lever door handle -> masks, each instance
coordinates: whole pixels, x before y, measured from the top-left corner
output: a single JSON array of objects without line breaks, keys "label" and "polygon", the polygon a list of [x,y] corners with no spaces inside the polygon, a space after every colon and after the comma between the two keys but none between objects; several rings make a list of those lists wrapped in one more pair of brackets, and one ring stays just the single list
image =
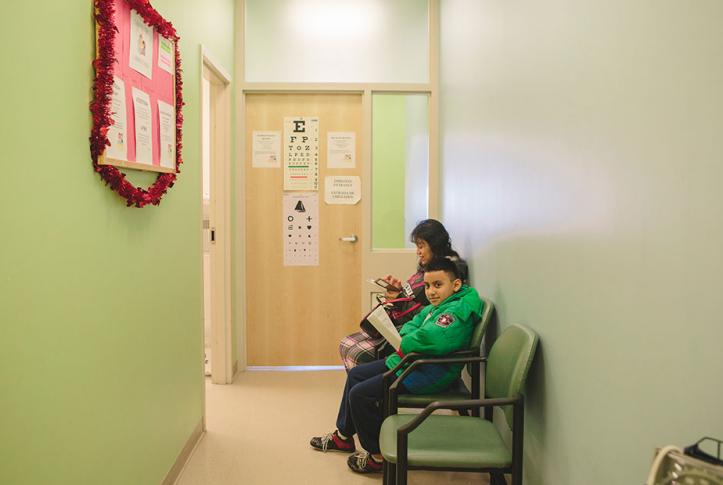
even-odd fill
[{"label": "lever door handle", "polygon": [[340,237],[339,240],[339,241],[346,242],[355,243],[359,240],[358,239],[357,235],[353,234],[352,235]]}]

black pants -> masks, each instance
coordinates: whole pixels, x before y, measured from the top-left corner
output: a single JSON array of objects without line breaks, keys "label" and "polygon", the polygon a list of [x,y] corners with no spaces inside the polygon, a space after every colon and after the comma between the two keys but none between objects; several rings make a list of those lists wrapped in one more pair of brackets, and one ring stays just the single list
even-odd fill
[{"label": "black pants", "polygon": [[[344,435],[348,437],[358,434],[360,442],[363,448],[370,453],[376,454],[380,453],[379,444],[379,437],[382,420],[382,402],[384,394],[383,375],[388,369],[383,359],[353,367],[348,373],[337,419],[337,429]],[[408,392],[401,384],[398,389],[400,393]]]}]

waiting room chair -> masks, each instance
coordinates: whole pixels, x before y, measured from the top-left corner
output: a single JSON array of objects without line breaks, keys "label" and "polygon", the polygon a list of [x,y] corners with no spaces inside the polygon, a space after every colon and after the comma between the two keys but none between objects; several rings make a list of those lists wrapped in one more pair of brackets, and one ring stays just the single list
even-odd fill
[{"label": "waiting room chair", "polygon": [[[465,399],[480,399],[480,366],[482,361],[470,361],[467,366],[471,379],[471,391],[460,378],[444,391],[434,394],[400,394],[393,403],[388,391],[394,380],[398,371],[415,360],[424,359],[425,363],[440,358],[416,353],[411,353],[406,355],[396,367],[386,372],[384,376],[384,384],[386,391],[385,397],[384,412],[385,417],[396,413],[397,407],[414,408],[423,408],[432,402]],[[458,357],[479,357],[481,350],[481,343],[492,317],[494,310],[494,305],[492,301],[484,297],[480,297],[483,303],[482,314],[472,333],[470,344],[467,350],[451,353],[443,358]],[[479,407],[472,409],[472,415],[479,416]]]},{"label": "waiting room chair", "polygon": [[[440,471],[486,472],[491,475],[493,485],[504,484],[503,473],[512,474],[512,485],[522,485],[522,462],[524,427],[524,401],[521,393],[538,343],[538,337],[535,332],[523,325],[511,325],[505,329],[494,343],[488,357],[463,357],[443,359],[448,362],[487,361],[485,376],[485,399],[449,401],[436,401],[426,406],[420,414],[394,414],[387,417],[382,424],[380,436],[380,449],[385,460],[384,471],[384,485],[406,485],[408,469],[418,469]],[[455,409],[502,407],[506,421],[512,430],[511,451],[507,446],[491,420],[473,416],[433,415],[434,411],[440,409]],[[393,384],[398,384],[417,366],[422,364],[423,359],[413,362]],[[396,386],[392,385],[391,394],[396,393]]]}]

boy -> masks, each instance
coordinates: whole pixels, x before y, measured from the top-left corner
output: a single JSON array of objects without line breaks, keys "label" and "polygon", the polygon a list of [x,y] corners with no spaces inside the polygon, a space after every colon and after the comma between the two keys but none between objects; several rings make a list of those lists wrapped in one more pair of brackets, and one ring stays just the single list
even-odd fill
[{"label": "boy", "polygon": [[[383,360],[379,360],[354,367],[348,373],[337,419],[337,430],[324,436],[311,438],[310,444],[314,449],[322,451],[337,451],[353,453],[347,461],[349,468],[358,473],[381,472],[383,460],[379,448],[379,436],[382,420],[379,404],[384,396],[383,373],[397,365],[406,353],[415,352],[431,355],[443,355],[466,348],[469,344],[473,328],[481,315],[482,303],[475,289],[462,284],[456,264],[445,257],[431,261],[426,267],[424,276],[425,292],[430,304],[401,328],[400,334],[402,338],[399,351]],[[407,377],[399,387],[399,392],[432,393],[445,389],[459,377],[463,364],[435,364],[421,366]],[[365,451],[356,452],[353,436],[356,432],[359,436],[360,442]]]}]

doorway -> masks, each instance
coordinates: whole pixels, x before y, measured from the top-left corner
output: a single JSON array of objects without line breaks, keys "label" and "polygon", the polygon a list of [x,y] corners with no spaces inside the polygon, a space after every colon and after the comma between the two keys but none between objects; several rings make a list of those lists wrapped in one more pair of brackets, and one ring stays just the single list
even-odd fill
[{"label": "doorway", "polygon": [[231,107],[230,78],[220,66],[211,60],[202,48],[201,105],[202,192],[203,289],[204,297],[204,372],[216,384],[232,383],[234,372],[232,349],[230,282],[230,253],[231,249],[230,234],[230,153]]}]

